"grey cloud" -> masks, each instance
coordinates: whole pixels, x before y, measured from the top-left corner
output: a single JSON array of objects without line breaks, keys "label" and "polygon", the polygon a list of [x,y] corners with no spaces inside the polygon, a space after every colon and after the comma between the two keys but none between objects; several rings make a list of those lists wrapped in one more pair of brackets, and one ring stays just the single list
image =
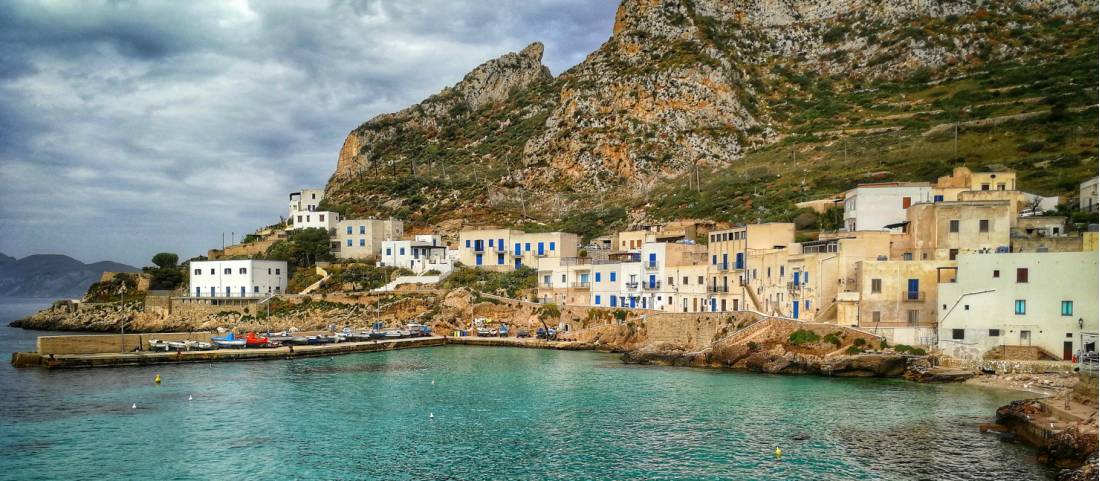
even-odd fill
[{"label": "grey cloud", "polygon": [[288,190],[325,184],[346,133],[375,114],[399,110],[453,83],[481,62],[540,40],[547,45],[544,60],[556,74],[579,62],[609,36],[617,2],[580,0],[493,2],[368,0],[320,2],[124,1],[55,2],[16,0],[0,3],[0,193],[18,202],[0,203],[0,252],[17,255],[60,251],[88,261],[109,259],[143,265],[158,250],[176,251],[186,258],[219,245],[222,231],[240,234],[279,219]]}]

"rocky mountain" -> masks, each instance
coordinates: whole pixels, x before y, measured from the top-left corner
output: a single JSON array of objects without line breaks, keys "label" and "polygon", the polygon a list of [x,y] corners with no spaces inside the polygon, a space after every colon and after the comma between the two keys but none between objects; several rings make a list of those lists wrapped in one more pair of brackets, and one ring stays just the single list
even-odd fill
[{"label": "rocky mountain", "polygon": [[91,284],[98,281],[103,272],[138,272],[137,268],[116,262],[104,261],[88,264],[64,255],[33,255],[18,259],[0,254],[0,297],[81,298]]},{"label": "rocky mountain", "polygon": [[[1077,183],[1096,173],[1097,32],[1096,3],[1067,0],[962,1],[878,0],[622,0],[609,40],[582,62],[554,79],[541,63],[541,43],[479,65],[459,83],[403,111],[375,117],[349,133],[327,189],[327,207],[352,215],[398,215],[411,224],[452,226],[462,222],[489,222],[543,228],[580,224],[594,233],[607,226],[686,215],[724,220],[789,219],[797,214],[793,202],[843,189],[864,179],[933,179],[956,165],[1019,170],[1026,186],[1045,194],[1069,194]],[[944,135],[961,127],[959,138]]]}]

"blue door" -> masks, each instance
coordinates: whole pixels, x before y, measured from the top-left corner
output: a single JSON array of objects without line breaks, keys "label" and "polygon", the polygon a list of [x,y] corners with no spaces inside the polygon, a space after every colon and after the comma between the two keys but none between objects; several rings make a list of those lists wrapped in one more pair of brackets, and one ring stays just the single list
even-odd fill
[{"label": "blue door", "polygon": [[800,282],[800,274],[802,274],[798,271],[794,271],[794,278],[793,282],[794,286],[798,286]]},{"label": "blue door", "polygon": [[215,287],[211,287],[210,290],[210,297],[216,297],[216,294]]},{"label": "blue door", "polygon": [[225,297],[231,297],[231,288],[227,286],[226,288],[225,286]]},{"label": "blue door", "polygon": [[201,289],[200,287],[196,287],[195,290],[195,297],[201,297]]},{"label": "blue door", "polygon": [[656,280],[655,275],[651,274],[649,277],[649,286],[651,289],[656,287]]},{"label": "blue door", "polygon": [[476,258],[475,263],[479,266],[483,264],[483,255],[481,254],[476,254]]},{"label": "blue door", "polygon": [[540,256],[544,255],[544,243],[540,242],[537,245],[537,254]]},{"label": "blue door", "polygon": [[641,303],[643,309],[646,309],[647,302],[646,298],[642,298]]},{"label": "blue door", "polygon": [[735,268],[738,269],[743,269],[744,265],[744,254],[742,253],[737,253],[735,259]]},{"label": "blue door", "polygon": [[611,296],[610,297],[610,306],[613,307],[617,307],[617,296],[613,296],[615,295]]},{"label": "blue door", "polygon": [[723,253],[722,264],[722,268],[724,269],[728,269],[728,253]]},{"label": "blue door", "polygon": [[919,279],[908,279],[908,299],[913,300],[917,300],[919,297]]},{"label": "blue door", "polygon": [[711,312],[717,312],[716,304],[716,300],[717,299],[714,298],[710,299],[710,306]]},{"label": "blue door", "polygon": [[240,293],[241,297],[246,297],[246,289],[243,285],[240,289]]},{"label": "blue door", "polygon": [[516,257],[514,261],[515,265],[516,270],[517,269],[521,268],[522,263],[521,262],[521,258]]},{"label": "blue door", "polygon": [[630,297],[630,306],[631,308],[635,308],[637,299],[636,297]]},{"label": "blue door", "polygon": [[649,256],[649,266],[651,267],[655,267],[657,262],[656,259],[656,254],[654,253],[650,253]]},{"label": "blue door", "polygon": [[792,310],[793,314],[792,317],[796,319],[799,318],[799,302],[797,301],[793,301],[792,305],[793,309]]}]

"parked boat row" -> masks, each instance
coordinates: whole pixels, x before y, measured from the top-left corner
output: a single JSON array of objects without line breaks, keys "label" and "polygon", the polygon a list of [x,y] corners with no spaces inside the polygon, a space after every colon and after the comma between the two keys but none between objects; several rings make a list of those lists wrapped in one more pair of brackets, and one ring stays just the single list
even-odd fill
[{"label": "parked boat row", "polygon": [[400,328],[385,329],[381,323],[376,323],[372,328],[357,330],[346,328],[340,332],[329,334],[299,335],[295,332],[271,332],[259,334],[250,331],[244,338],[237,337],[232,331],[222,336],[211,337],[211,342],[190,340],[180,341],[149,340],[149,351],[191,351],[223,349],[265,348],[285,346],[308,345],[319,345],[346,342],[358,342],[376,340],[387,340],[431,336],[431,331],[428,326],[416,323],[410,323]]}]

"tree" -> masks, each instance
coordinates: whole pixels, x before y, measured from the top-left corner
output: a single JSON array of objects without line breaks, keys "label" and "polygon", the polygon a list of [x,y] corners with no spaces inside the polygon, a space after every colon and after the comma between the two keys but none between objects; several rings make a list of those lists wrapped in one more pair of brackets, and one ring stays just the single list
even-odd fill
[{"label": "tree", "polygon": [[173,253],[163,252],[153,256],[152,260],[153,264],[161,268],[173,268],[177,266],[179,258],[177,254]]},{"label": "tree", "polygon": [[549,332],[549,328],[546,322],[548,320],[554,320],[560,318],[561,312],[557,305],[553,303],[549,303],[542,306],[538,309],[537,316],[543,327],[543,331],[548,339],[550,338]]},{"label": "tree", "polygon": [[283,260],[293,265],[301,267],[313,265],[319,261],[328,261],[333,259],[328,232],[322,228],[309,228],[292,231],[287,241],[278,241],[267,249],[265,257],[271,260]]}]

